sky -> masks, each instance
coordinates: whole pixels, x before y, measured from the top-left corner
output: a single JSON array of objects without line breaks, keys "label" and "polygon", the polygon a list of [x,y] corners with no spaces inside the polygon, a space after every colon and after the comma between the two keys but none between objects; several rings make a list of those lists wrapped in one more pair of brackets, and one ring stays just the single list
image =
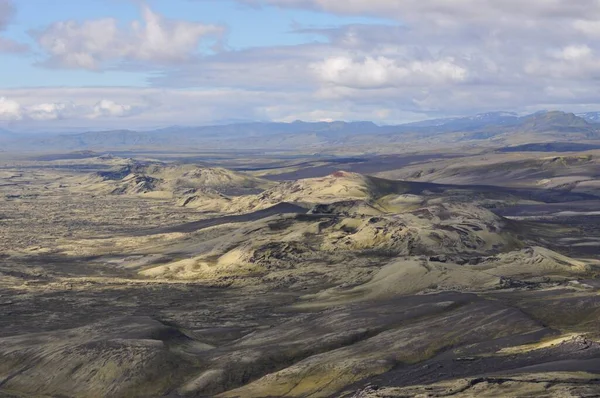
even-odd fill
[{"label": "sky", "polygon": [[383,124],[405,123],[430,118],[467,115],[491,111],[533,112],[544,108],[578,112],[600,110],[600,0],[181,0],[0,0],[0,127],[16,131],[56,131],[125,128],[149,129],[173,125],[202,125],[243,121],[289,121],[368,120]]}]

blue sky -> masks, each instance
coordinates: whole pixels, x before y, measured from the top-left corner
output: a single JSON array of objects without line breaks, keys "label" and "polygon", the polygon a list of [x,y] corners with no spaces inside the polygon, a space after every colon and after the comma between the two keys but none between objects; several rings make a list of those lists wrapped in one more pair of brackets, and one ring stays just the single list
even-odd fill
[{"label": "blue sky", "polygon": [[16,130],[44,131],[80,128],[147,128],[177,124],[206,124],[240,120],[372,120],[379,123],[395,123],[497,110],[525,112],[549,108],[582,111],[599,109],[600,47],[600,2],[593,0],[517,1],[467,0],[453,3],[442,0],[356,0],[349,2],[329,0],[0,0],[0,127]]},{"label": "blue sky", "polygon": [[[300,44],[312,40],[323,40],[315,35],[293,33],[295,25],[306,26],[333,27],[351,23],[380,23],[379,19],[360,17],[340,17],[325,13],[309,11],[282,9],[274,7],[259,8],[228,1],[195,2],[186,0],[160,1],[145,1],[155,11],[168,18],[220,24],[228,27],[228,46],[232,49]],[[57,21],[68,20],[81,21],[103,18],[117,18],[122,25],[139,18],[139,2],[118,0],[63,0],[52,2],[41,0],[14,1],[18,8],[19,14],[5,32],[5,37],[27,44],[35,48],[35,41],[30,34],[30,30],[39,30]],[[0,54],[1,69],[11,73],[0,73],[0,88],[53,86],[146,86],[148,73],[111,71],[104,71],[100,73],[83,70],[78,71],[57,69],[51,70],[37,67],[33,64],[39,59],[39,54],[32,53],[28,57]]]}]

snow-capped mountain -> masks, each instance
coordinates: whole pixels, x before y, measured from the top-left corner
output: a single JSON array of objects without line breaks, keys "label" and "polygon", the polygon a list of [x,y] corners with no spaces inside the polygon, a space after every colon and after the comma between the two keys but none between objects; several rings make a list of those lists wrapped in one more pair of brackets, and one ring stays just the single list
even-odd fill
[{"label": "snow-capped mountain", "polygon": [[406,126],[422,128],[435,127],[444,127],[444,130],[467,130],[480,128],[489,125],[501,126],[504,125],[512,125],[518,123],[519,117],[516,113],[508,112],[489,112],[465,117],[446,118],[440,119],[435,119],[412,123],[403,126]]},{"label": "snow-capped mountain", "polygon": [[600,123],[600,112],[589,112],[585,113],[581,113],[575,115],[579,117],[580,117],[591,123]]}]

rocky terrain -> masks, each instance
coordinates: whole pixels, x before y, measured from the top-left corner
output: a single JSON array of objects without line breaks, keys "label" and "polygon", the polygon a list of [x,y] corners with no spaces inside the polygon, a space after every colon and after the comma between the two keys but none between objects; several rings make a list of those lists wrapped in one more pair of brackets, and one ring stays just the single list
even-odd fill
[{"label": "rocky terrain", "polygon": [[411,164],[373,176],[340,170],[317,176],[280,181],[269,176],[333,165],[329,159],[314,159],[303,165],[282,160],[279,171],[274,166],[234,172],[220,164],[177,162],[141,157],[134,159],[90,153],[60,158],[4,161],[0,175],[0,397],[204,397],[261,397],[594,396],[600,394],[600,303],[598,275],[600,231],[594,218],[600,209],[600,194],[594,189],[597,173],[595,152],[554,154],[489,152]]}]

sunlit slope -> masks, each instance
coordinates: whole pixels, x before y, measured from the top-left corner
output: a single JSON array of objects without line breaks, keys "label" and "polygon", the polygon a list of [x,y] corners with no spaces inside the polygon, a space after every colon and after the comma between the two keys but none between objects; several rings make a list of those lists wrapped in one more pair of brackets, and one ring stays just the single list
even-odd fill
[{"label": "sunlit slope", "polygon": [[242,173],[218,167],[205,167],[193,165],[185,165],[158,163],[149,163],[131,161],[127,165],[115,167],[112,171],[101,172],[79,179],[74,187],[82,190],[104,194],[123,195],[141,195],[171,198],[181,198],[191,196],[195,194],[217,195],[240,195],[257,192],[270,187],[273,183]]}]

